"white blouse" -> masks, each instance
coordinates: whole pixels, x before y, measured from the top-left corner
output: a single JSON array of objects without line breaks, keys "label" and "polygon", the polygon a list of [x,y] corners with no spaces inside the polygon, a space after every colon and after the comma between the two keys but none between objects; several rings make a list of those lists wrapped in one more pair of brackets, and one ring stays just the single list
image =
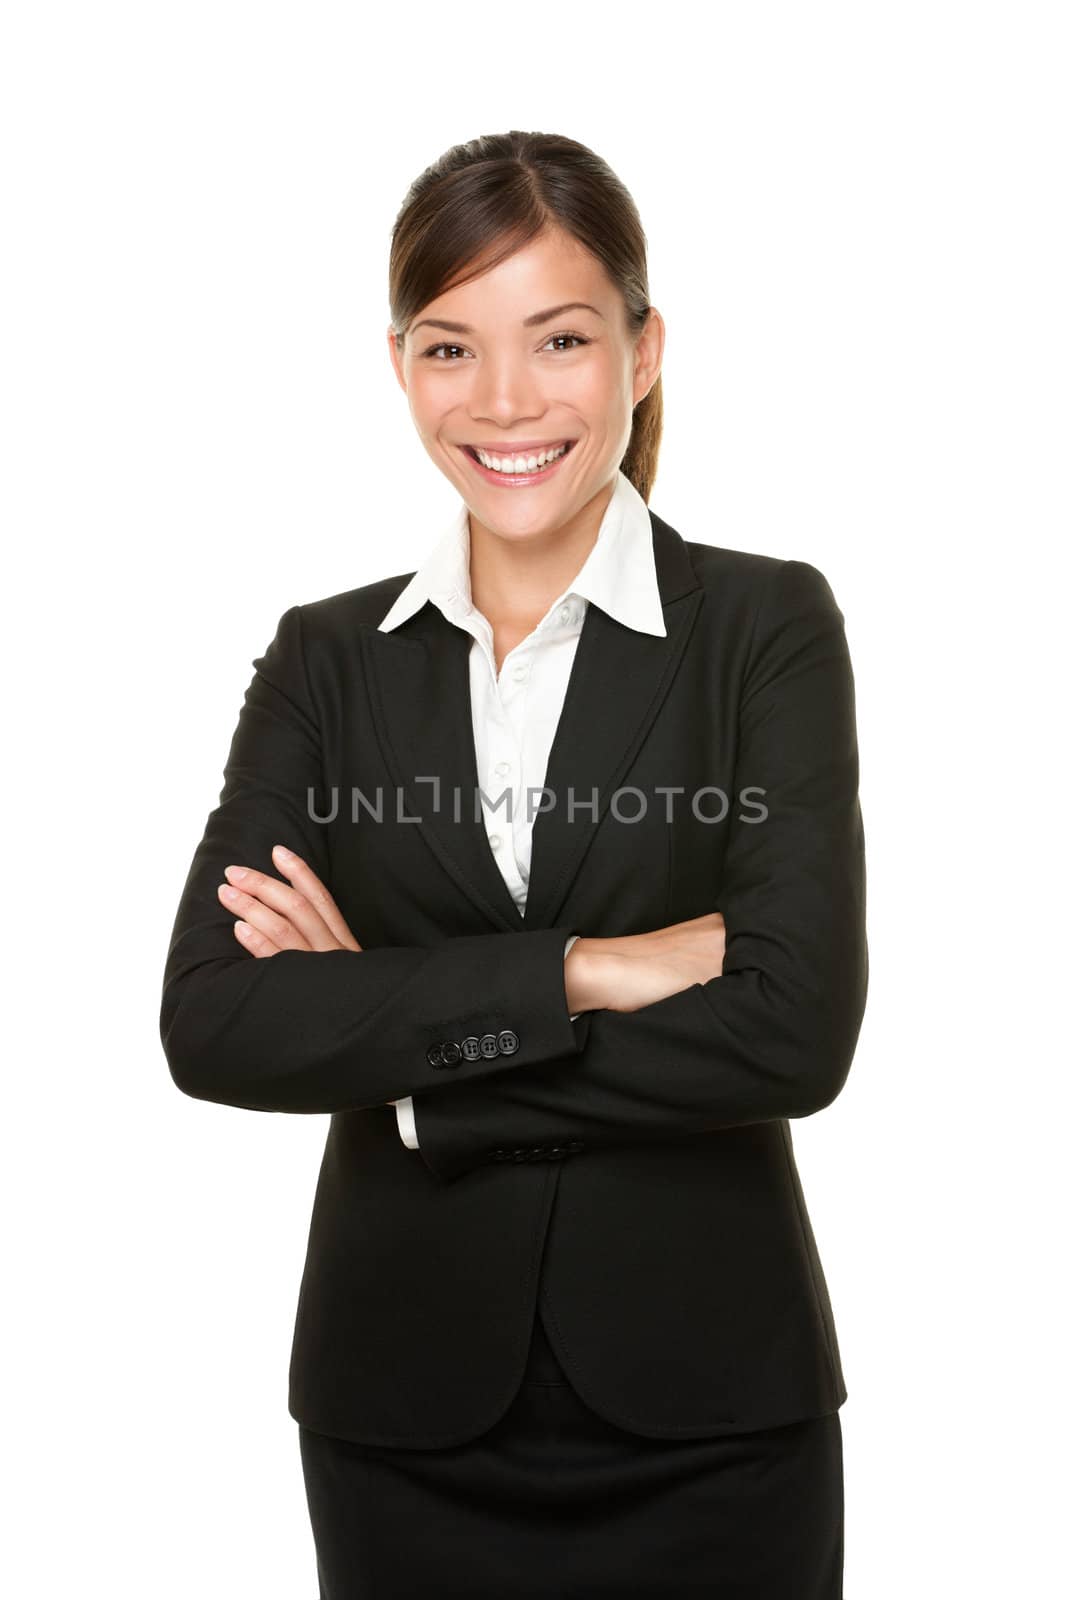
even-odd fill
[{"label": "white blouse", "polygon": [[[534,819],[547,765],[588,604],[593,603],[631,629],[666,636],[654,558],[651,521],[645,500],[620,470],[593,548],[571,586],[553,602],[535,629],[508,653],[497,675],[492,626],[470,600],[468,508],[463,503],[378,627],[390,631],[432,601],[448,620],[471,634],[470,689],[479,785],[483,795],[483,821],[502,876],[519,911],[525,912]],[[396,1103],[399,1134],[408,1148],[419,1148],[411,1096]],[[579,935],[566,941],[564,960]],[[511,805],[500,798],[511,789]]]}]

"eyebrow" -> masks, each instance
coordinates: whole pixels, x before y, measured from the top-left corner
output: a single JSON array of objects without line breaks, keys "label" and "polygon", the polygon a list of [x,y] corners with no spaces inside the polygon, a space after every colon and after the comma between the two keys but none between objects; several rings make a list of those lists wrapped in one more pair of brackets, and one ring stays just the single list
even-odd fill
[{"label": "eyebrow", "polygon": [[[603,319],[603,314],[593,305],[582,302],[568,302],[533,314],[525,318],[522,325],[526,327],[540,326],[567,311],[578,309],[590,311]],[[410,330],[411,337],[422,326],[432,327],[454,333],[467,335],[475,331],[471,326],[463,323],[438,319],[423,319]]]}]

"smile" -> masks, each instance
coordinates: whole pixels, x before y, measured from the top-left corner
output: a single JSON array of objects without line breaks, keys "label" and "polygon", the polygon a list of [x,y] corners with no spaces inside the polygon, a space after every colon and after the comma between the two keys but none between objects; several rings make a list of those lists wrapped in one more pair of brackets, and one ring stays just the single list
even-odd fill
[{"label": "smile", "polygon": [[513,455],[491,453],[470,444],[461,447],[482,478],[501,486],[527,486],[552,476],[571,452],[576,440],[562,440],[555,444],[524,452],[517,452]]}]

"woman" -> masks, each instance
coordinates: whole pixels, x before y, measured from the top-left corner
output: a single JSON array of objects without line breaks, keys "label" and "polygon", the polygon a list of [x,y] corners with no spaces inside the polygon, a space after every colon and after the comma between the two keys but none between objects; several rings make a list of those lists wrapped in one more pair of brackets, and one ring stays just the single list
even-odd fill
[{"label": "woman", "polygon": [[792,1153],[788,1118],[815,1113],[844,1085],[866,1000],[865,886],[852,675],[841,613],[822,574],[807,563],[687,541],[647,506],[660,441],[663,320],[648,302],[643,230],[629,193],[591,150],[559,136],[511,132],[453,148],[412,186],[392,234],[390,354],[421,441],[462,501],[419,569],[286,611],[246,693],[218,806],[209,817],[177,915],[164,986],[160,1031],[175,1083],[196,1097],[254,1109],[331,1113],[297,1310],[288,1402],[298,1430],[322,1596],[759,1596],[761,1600],[829,1600],[842,1594],[843,1516],[839,1408],[846,1396],[829,1300]]}]

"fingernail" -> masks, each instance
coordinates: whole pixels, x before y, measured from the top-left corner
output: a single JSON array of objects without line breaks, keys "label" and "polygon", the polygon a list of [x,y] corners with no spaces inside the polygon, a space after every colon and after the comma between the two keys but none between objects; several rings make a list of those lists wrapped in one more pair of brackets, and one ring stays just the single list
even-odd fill
[{"label": "fingernail", "polygon": [[282,845],[275,845],[274,850],[275,854],[282,859],[289,859],[293,853]]},{"label": "fingernail", "polygon": [[222,899],[228,902],[236,901],[239,897],[237,890],[228,885],[220,886],[220,894]]},{"label": "fingernail", "polygon": [[230,865],[225,868],[225,873],[240,882],[246,875],[246,871],[243,867]]}]

